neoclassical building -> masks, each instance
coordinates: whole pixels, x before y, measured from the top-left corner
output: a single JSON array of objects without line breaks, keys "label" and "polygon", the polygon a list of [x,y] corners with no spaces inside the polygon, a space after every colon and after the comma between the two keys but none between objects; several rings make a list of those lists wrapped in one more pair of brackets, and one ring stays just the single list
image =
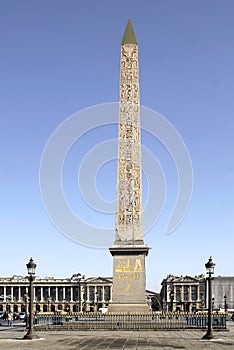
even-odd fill
[{"label": "neoclassical building", "polygon": [[[108,306],[109,303],[112,297],[112,278],[94,277],[87,278],[78,273],[69,278],[65,278],[43,277],[45,278],[36,277],[34,281],[34,307],[36,312],[49,312],[64,311],[68,312],[91,311],[95,311],[100,308]],[[0,277],[0,311],[8,311],[19,312],[27,310],[29,281],[28,277],[18,276],[14,276],[12,277]]]},{"label": "neoclassical building", "polygon": [[206,305],[206,280],[204,275],[194,276],[196,277],[186,276],[180,276],[168,275],[161,283],[162,286],[160,294],[161,296],[161,302],[163,311],[179,311],[190,312],[195,311],[200,308],[200,309],[204,309]]}]

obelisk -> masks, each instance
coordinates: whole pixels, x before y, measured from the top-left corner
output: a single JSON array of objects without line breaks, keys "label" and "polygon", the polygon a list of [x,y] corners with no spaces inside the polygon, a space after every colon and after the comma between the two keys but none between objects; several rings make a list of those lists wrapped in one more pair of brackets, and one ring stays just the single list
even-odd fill
[{"label": "obelisk", "polygon": [[113,278],[112,301],[109,305],[108,312],[148,312],[149,308],[146,303],[145,290],[145,256],[147,256],[149,248],[144,243],[143,239],[142,216],[142,181],[141,158],[140,119],[139,85],[138,68],[138,47],[131,21],[129,19],[121,44],[120,77],[120,97],[119,116],[118,139],[118,163],[117,186],[116,230],[114,246],[109,249],[113,257]]}]

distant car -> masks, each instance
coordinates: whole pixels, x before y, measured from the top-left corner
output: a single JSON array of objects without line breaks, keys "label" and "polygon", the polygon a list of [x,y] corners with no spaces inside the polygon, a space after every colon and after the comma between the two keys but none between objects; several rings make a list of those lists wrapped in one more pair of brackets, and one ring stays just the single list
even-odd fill
[{"label": "distant car", "polygon": [[24,312],[20,312],[18,318],[21,320],[25,320],[26,318],[26,313]]},{"label": "distant car", "polygon": [[0,319],[3,319],[5,315],[5,312],[0,312]]},{"label": "distant car", "polygon": [[103,314],[105,314],[108,310],[108,308],[107,308],[101,307],[103,308],[100,308],[97,310]]}]

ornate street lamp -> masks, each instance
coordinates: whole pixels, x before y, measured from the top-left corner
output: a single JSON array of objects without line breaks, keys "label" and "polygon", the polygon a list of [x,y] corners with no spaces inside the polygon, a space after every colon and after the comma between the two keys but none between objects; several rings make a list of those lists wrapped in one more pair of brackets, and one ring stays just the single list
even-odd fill
[{"label": "ornate street lamp", "polygon": [[28,294],[26,293],[25,292],[24,297],[25,308],[26,322],[26,329],[28,326]]},{"label": "ornate street lamp", "polygon": [[227,297],[228,296],[224,295],[224,306],[225,314],[227,311]]},{"label": "ornate street lamp", "polygon": [[207,281],[208,279],[208,327],[207,332],[203,337],[203,339],[205,339],[209,340],[213,338],[212,329],[212,274],[214,274],[214,270],[215,264],[212,260],[212,257],[210,257],[208,262],[205,264],[206,270],[207,275],[208,273]]},{"label": "ornate street lamp", "polygon": [[33,281],[35,277],[36,264],[35,263],[32,258],[31,258],[28,264],[26,264],[29,276],[30,285],[29,290],[29,326],[27,334],[23,338],[29,340],[37,338],[33,331],[33,301],[34,297],[33,288]]}]

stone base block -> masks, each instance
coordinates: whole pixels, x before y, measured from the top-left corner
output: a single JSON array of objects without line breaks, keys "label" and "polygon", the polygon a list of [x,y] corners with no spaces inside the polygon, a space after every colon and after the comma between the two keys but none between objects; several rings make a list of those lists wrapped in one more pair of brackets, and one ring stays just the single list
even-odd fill
[{"label": "stone base block", "polygon": [[147,304],[137,303],[110,303],[108,307],[108,313],[140,313],[138,314],[145,313],[150,313],[152,312]]}]

